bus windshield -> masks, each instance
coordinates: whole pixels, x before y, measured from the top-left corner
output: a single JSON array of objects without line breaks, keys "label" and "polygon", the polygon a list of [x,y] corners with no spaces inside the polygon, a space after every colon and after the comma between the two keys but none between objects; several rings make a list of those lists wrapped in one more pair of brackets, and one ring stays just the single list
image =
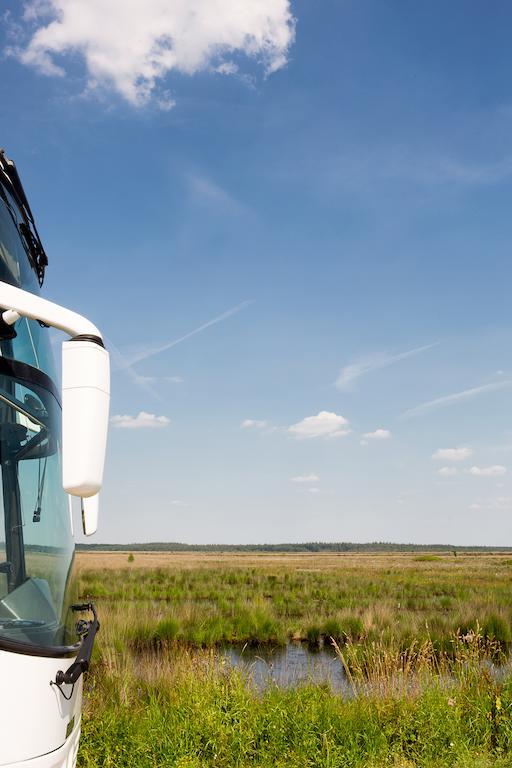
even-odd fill
[{"label": "bus windshield", "polygon": [[[74,599],[73,578],[74,545],[68,496],[63,491],[61,481],[61,411],[47,329],[32,321],[22,319],[16,323],[14,338],[0,329],[0,629],[0,646],[15,643],[33,646],[34,652],[72,645],[77,639],[71,628],[69,605]],[[20,239],[12,209],[0,198],[0,279],[33,292],[38,292],[37,279]]]}]

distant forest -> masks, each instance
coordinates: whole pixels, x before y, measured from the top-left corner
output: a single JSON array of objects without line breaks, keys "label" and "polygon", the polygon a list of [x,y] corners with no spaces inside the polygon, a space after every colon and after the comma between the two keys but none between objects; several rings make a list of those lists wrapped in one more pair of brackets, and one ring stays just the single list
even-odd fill
[{"label": "distant forest", "polygon": [[496,546],[467,546],[443,544],[400,544],[389,542],[354,543],[346,542],[318,542],[267,544],[188,544],[175,542],[152,542],[148,543],[114,544],[77,544],[77,551],[124,551],[163,552],[208,552],[287,553],[308,553],[393,552],[512,552],[512,547]]}]

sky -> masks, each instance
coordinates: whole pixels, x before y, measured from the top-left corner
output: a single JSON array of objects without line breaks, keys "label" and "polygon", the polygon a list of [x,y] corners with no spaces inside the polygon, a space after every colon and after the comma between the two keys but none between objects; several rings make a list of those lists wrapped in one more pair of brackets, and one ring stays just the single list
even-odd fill
[{"label": "sky", "polygon": [[502,0],[489,3],[358,0],[143,0],[31,0],[25,4],[7,1],[1,5],[0,143],[17,164],[49,258],[44,296],[85,314],[103,330],[112,356],[112,415],[99,530],[89,541],[223,543],[357,541],[512,545],[512,262],[510,258],[512,170],[511,4]]}]

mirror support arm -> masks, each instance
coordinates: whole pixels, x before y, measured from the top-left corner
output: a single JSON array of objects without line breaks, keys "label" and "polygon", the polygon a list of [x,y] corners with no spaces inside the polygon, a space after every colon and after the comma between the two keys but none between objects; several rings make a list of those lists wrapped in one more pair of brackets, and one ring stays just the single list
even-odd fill
[{"label": "mirror support arm", "polygon": [[66,333],[73,339],[78,337],[82,340],[93,341],[103,347],[103,337],[98,328],[86,318],[64,307],[4,282],[0,281],[0,306],[7,310],[3,314],[3,320],[8,324],[12,324],[21,316],[41,322]]}]

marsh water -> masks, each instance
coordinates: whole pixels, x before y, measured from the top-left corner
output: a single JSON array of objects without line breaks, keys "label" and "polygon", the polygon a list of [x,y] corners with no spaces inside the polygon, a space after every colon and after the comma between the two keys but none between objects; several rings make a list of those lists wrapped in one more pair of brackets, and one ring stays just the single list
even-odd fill
[{"label": "marsh water", "polygon": [[[325,645],[315,649],[305,643],[290,642],[285,647],[253,646],[226,646],[219,651],[219,656],[234,668],[242,670],[261,692],[269,685],[276,685],[282,688],[292,688],[305,683],[326,684],[334,691],[349,697],[354,696],[354,691],[345,674],[342,663],[332,647]],[[512,655],[507,660],[499,664],[487,660],[481,662],[481,668],[498,683],[512,673]],[[414,688],[418,679],[413,676],[401,681],[408,687]],[[375,689],[379,684],[375,682],[360,688],[366,691]],[[453,677],[447,676],[445,680],[453,682]],[[397,685],[401,678],[399,674],[396,679]]]},{"label": "marsh water", "polygon": [[335,691],[348,692],[349,688],[341,662],[331,647],[326,646],[313,650],[306,643],[292,642],[283,647],[251,646],[227,646],[222,649],[220,654],[231,666],[242,670],[254,683],[258,689],[262,690],[270,684],[274,684],[280,687],[293,687],[308,682],[319,684],[328,684]]}]

